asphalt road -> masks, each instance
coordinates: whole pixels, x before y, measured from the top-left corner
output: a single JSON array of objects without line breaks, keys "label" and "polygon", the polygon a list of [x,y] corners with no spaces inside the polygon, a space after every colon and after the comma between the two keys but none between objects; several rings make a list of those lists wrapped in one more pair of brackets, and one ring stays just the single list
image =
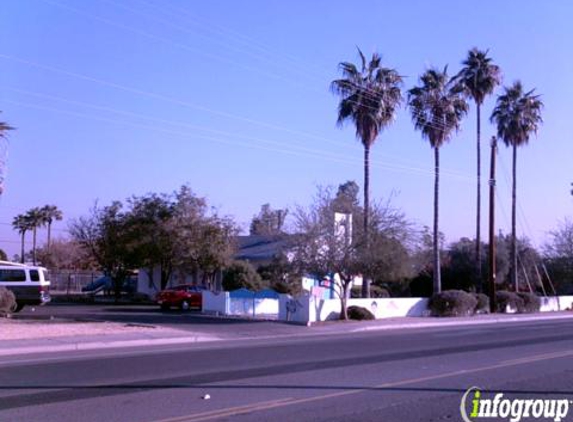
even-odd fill
[{"label": "asphalt road", "polygon": [[[532,399],[536,398],[573,400],[573,327],[569,320],[551,321],[384,332],[384,331],[311,337],[243,340],[172,348],[94,352],[90,354],[57,356],[32,356],[23,361],[0,364],[0,421],[13,422],[96,422],[183,422],[215,420],[244,421],[460,421],[460,401],[465,391],[472,386],[481,387],[484,398],[499,392],[510,398]],[[573,404],[569,417],[563,420],[573,420]]]}]

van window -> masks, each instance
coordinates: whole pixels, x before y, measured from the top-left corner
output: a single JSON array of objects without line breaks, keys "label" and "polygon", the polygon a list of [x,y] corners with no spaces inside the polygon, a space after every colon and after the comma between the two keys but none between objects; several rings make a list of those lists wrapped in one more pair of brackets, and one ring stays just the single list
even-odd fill
[{"label": "van window", "polygon": [[40,281],[40,277],[39,272],[38,270],[30,270],[30,275],[31,281]]},{"label": "van window", "polygon": [[44,282],[45,280],[46,282],[50,280],[50,276],[48,271],[46,270],[42,270]]},{"label": "van window", "polygon": [[0,281],[11,282],[17,282],[26,281],[26,274],[24,270],[22,269],[0,269]]}]

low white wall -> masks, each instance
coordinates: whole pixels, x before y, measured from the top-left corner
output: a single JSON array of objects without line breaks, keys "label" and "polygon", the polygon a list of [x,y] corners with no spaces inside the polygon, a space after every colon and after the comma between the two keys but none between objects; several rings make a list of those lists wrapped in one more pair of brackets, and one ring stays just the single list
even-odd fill
[{"label": "low white wall", "polygon": [[[349,299],[346,306],[357,306],[365,308],[371,311],[377,319],[396,317],[413,316],[426,316],[429,314],[427,310],[428,298],[372,298],[370,299]],[[338,319],[341,311],[341,304],[339,299],[329,299],[331,300],[316,301],[314,304],[314,311],[316,315],[315,321],[319,321],[334,320]]]},{"label": "low white wall", "polygon": [[[279,299],[279,320],[304,324],[310,324],[319,321],[335,320],[339,318],[341,307],[340,299],[332,299],[322,300],[310,295],[306,295],[295,297],[287,295],[281,295]],[[359,306],[371,310],[377,319],[404,316],[424,316],[428,315],[427,306],[428,298],[384,298],[382,299],[348,299],[348,306]]]},{"label": "low white wall", "polygon": [[552,297],[541,297],[541,306],[540,311],[543,312],[560,311],[570,309],[573,307],[573,296],[554,296]]},{"label": "low white wall", "polygon": [[229,296],[229,292],[218,292],[202,291],[202,308],[203,312],[210,313],[214,313],[218,314],[225,315],[229,314],[229,309],[230,303]]},{"label": "low white wall", "polygon": [[313,307],[316,300],[313,296],[306,294],[295,297],[285,294],[281,294],[279,297],[279,307],[278,318],[279,320],[307,325],[316,321],[316,312],[310,312],[310,309]]},{"label": "low white wall", "polygon": [[277,316],[279,312],[279,299],[263,298],[262,299],[256,298],[253,299],[249,298],[229,298],[229,308],[228,313],[229,315],[258,316]]}]

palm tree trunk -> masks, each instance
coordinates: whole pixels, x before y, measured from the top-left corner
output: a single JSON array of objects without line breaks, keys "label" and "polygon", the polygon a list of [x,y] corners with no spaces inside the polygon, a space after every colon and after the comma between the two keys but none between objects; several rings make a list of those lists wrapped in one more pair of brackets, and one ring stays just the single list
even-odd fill
[{"label": "palm tree trunk", "polygon": [[476,283],[476,288],[478,292],[482,292],[483,288],[482,277],[482,263],[481,258],[482,254],[481,247],[481,238],[480,234],[481,224],[481,138],[481,107],[479,103],[476,103],[477,115],[477,201],[476,224],[476,274],[477,278]]},{"label": "palm tree trunk", "polygon": [[47,232],[47,248],[48,252],[50,251],[51,241],[51,222],[48,223]]},{"label": "palm tree trunk", "polygon": [[21,236],[21,253],[20,262],[23,263],[24,263],[25,245],[25,231],[22,231]]},{"label": "palm tree trunk", "polygon": [[[365,248],[369,248],[369,186],[370,182],[369,177],[369,165],[370,145],[366,144],[364,148],[364,221],[363,219],[365,242]],[[370,298],[370,280],[368,274],[364,274],[363,278],[362,287],[362,298]]]},{"label": "palm tree trunk", "polygon": [[441,293],[441,273],[440,262],[439,239],[439,148],[434,146],[435,162],[435,173],[434,196],[434,228],[433,232],[434,266],[433,276],[434,288],[434,293]]},{"label": "palm tree trunk", "polygon": [[512,183],[512,227],[511,250],[511,275],[515,290],[517,293],[519,291],[517,270],[518,272],[517,257],[517,250],[516,227],[516,187],[517,165],[517,145],[515,142],[513,145],[513,159],[512,174],[513,178]]},{"label": "palm tree trunk", "polygon": [[36,265],[36,237],[37,231],[35,226],[33,229],[33,247],[32,251],[33,265]]}]

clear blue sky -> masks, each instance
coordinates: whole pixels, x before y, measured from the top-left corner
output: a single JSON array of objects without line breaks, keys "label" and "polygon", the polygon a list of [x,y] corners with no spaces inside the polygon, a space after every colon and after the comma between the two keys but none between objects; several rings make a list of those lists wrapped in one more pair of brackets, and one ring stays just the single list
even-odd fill
[{"label": "clear blue sky", "polygon": [[[470,47],[486,48],[503,71],[505,85],[521,78],[526,88],[537,88],[545,104],[543,128],[526,149],[519,150],[519,203],[527,219],[519,230],[539,244],[560,219],[573,213],[573,202],[568,192],[572,181],[573,129],[571,125],[573,5],[570,1],[486,1],[469,3],[458,1],[313,1],[53,0],[4,0],[0,12],[0,118],[19,128],[10,135],[5,192],[0,199],[0,246],[12,254],[18,250],[18,236],[8,225],[17,213],[52,202],[63,210],[66,220],[56,225],[56,236],[66,236],[67,220],[86,214],[97,198],[100,204],[150,192],[169,192],[186,183],[226,214],[233,215],[245,228],[262,203],[283,207],[309,203],[317,185],[337,185],[351,178],[363,184],[362,149],[350,125],[341,130],[335,126],[337,99],[329,91],[329,82],[337,76],[337,63],[357,59],[356,45],[368,54],[381,52],[385,64],[406,75],[405,88],[410,88],[427,66],[448,66],[455,73]],[[433,156],[429,145],[413,130],[409,114],[402,108],[394,125],[380,135],[372,154],[372,196],[380,201],[395,192],[393,203],[420,225],[432,225]],[[460,133],[442,149],[441,227],[449,240],[474,235],[475,203],[475,111],[473,105]],[[500,147],[498,227],[509,232],[510,191],[508,179],[511,166],[510,150]],[[488,141],[495,129],[487,122],[494,102],[493,97],[484,104],[484,175],[489,167]],[[487,183],[483,180],[484,228],[486,223]]]}]

